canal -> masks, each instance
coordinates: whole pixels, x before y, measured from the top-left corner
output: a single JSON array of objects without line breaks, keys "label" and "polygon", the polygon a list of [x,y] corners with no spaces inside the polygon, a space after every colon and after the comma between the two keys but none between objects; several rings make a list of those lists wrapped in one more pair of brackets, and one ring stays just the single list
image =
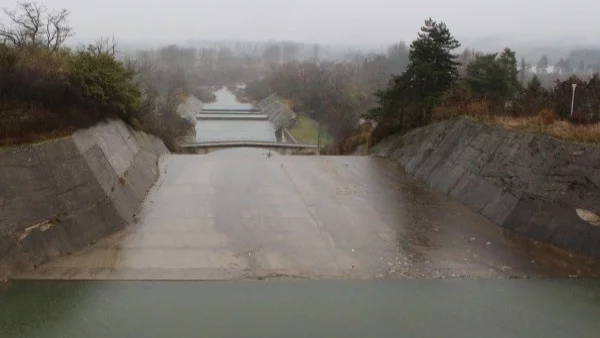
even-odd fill
[{"label": "canal", "polygon": [[235,109],[239,110],[246,109],[253,109],[253,104],[239,102],[234,94],[230,90],[225,87],[223,87],[214,92],[216,98],[214,102],[205,104],[203,109]]},{"label": "canal", "polygon": [[[8,284],[0,285],[0,338],[251,337],[492,337],[596,337],[600,336],[600,279],[567,279],[569,275],[591,276],[600,270],[596,264],[524,239],[516,239],[461,205],[417,182],[382,159],[363,157],[266,157],[260,149],[233,149],[205,156],[170,155],[164,159],[164,175],[143,206],[139,224],[93,246],[40,268]],[[211,109],[245,109],[251,106],[236,102],[234,95],[224,89],[217,92],[217,103],[204,106]]]},{"label": "canal", "polygon": [[[197,121],[196,126],[196,142],[201,143],[222,142],[226,141],[253,142],[276,142],[275,130],[272,124],[268,120],[230,119],[215,118],[215,119],[204,118]],[[252,109],[254,105],[239,102],[234,94],[226,88],[222,88],[214,92],[216,98],[215,102],[203,105],[205,110],[216,109],[228,109],[237,110]],[[242,116],[244,112],[237,112]],[[236,114],[236,112],[231,112],[231,114]]]},{"label": "canal", "polygon": [[13,338],[30,337],[48,338],[205,337],[328,337],[462,337],[546,337],[597,337],[600,330],[600,282],[591,280],[505,280],[312,281],[174,282],[18,282],[8,286],[0,295],[0,336]]}]

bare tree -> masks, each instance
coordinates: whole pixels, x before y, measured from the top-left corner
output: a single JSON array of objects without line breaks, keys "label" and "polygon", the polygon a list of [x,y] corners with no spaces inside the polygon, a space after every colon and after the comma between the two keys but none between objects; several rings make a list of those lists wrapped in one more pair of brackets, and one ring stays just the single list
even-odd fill
[{"label": "bare tree", "polygon": [[43,5],[37,2],[18,2],[16,9],[10,9],[4,8],[3,12],[8,19],[9,25],[0,24],[0,43],[6,45],[11,45],[18,48],[22,48],[26,46],[43,46],[53,51],[57,51],[61,47],[68,37],[72,36],[72,29],[68,24],[68,19],[69,11],[64,9],[59,11],[50,11]]},{"label": "bare tree", "polygon": [[293,42],[285,42],[283,43],[282,52],[282,56],[283,62],[290,62],[296,60],[298,52],[298,48],[299,49],[297,44]]},{"label": "bare tree", "polygon": [[315,43],[313,46],[312,51],[313,55],[313,59],[314,61],[318,61],[320,56],[320,47],[318,43]]},{"label": "bare tree", "polygon": [[68,37],[72,36],[72,29],[67,23],[68,15],[71,13],[65,9],[51,13],[47,16],[46,29],[46,47],[53,51],[57,51],[61,47]]},{"label": "bare tree", "polygon": [[113,36],[111,39],[107,38],[101,38],[95,41],[95,43],[88,45],[87,50],[89,52],[93,55],[98,56],[105,54],[109,55],[114,57],[117,51],[116,48],[118,45],[118,41]]},{"label": "bare tree", "polygon": [[263,60],[265,64],[266,65],[279,64],[281,61],[281,49],[279,45],[275,44],[271,44],[266,47],[266,48],[263,53]]}]

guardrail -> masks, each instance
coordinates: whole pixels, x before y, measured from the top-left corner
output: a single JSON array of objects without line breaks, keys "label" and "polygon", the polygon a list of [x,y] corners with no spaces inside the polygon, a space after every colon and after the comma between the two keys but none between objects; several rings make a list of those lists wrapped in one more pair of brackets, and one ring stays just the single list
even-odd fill
[{"label": "guardrail", "polygon": [[260,109],[256,109],[252,108],[254,109],[203,109],[199,112],[202,114],[203,113],[223,113],[240,112],[257,113],[262,111]]},{"label": "guardrail", "polygon": [[303,144],[280,143],[276,142],[250,141],[223,141],[219,142],[212,142],[190,143],[184,143],[179,145],[180,148],[215,148],[248,147],[271,148],[294,149],[317,149],[317,145]]},{"label": "guardrail", "polygon": [[221,113],[217,114],[213,113],[200,113],[202,114],[197,114],[196,119],[199,120],[237,120],[241,121],[248,120],[257,120],[268,121],[268,116],[264,114],[259,114],[255,113],[251,114],[231,113]]}]

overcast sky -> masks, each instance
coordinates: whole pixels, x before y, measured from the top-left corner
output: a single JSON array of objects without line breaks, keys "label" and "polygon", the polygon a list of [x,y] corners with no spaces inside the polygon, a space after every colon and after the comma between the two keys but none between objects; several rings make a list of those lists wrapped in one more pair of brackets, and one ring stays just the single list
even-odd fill
[{"label": "overcast sky", "polygon": [[[292,40],[304,42],[377,44],[403,40],[412,41],[424,19],[430,16],[437,20],[446,22],[454,35],[461,39],[471,39],[490,36],[497,36],[520,40],[543,40],[572,39],[592,44],[600,43],[599,0],[420,0],[416,1],[382,0],[156,0],[45,0],[45,4],[51,8],[65,8],[71,11],[71,23],[75,30],[77,41],[87,41],[103,36],[116,36],[120,42],[183,42],[189,39],[235,39],[259,41],[273,40]],[[16,1],[0,0],[0,7],[13,7]]]}]

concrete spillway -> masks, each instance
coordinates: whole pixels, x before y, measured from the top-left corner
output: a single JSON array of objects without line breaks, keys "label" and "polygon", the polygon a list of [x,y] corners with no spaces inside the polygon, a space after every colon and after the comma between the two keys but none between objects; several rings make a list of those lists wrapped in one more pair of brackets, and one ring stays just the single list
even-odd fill
[{"label": "concrete spillway", "polygon": [[59,279],[191,280],[257,278],[272,276],[299,278],[428,278],[591,275],[600,270],[597,264],[561,252],[551,247],[516,238],[462,205],[414,180],[386,159],[367,157],[308,157],[266,156],[262,149],[231,149],[205,155],[166,155],[161,158],[161,177],[143,204],[138,223],[86,249],[19,276],[19,278]]}]

